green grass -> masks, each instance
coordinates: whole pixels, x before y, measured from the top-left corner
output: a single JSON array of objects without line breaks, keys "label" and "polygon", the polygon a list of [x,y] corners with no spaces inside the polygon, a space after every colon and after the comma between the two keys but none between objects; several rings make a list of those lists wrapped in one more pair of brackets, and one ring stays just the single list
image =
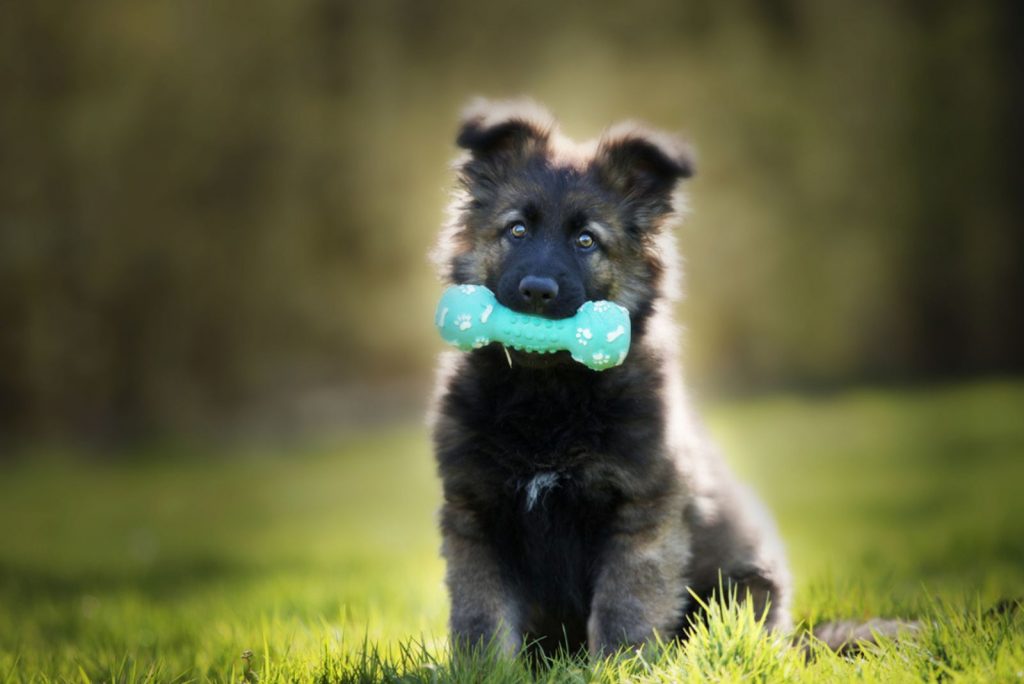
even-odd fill
[{"label": "green grass", "polygon": [[886,643],[853,660],[820,651],[808,664],[799,651],[762,633],[751,612],[712,605],[713,617],[686,645],[667,644],[597,662],[562,657],[534,668],[481,655],[451,664],[445,650],[446,599],[434,520],[439,494],[425,431],[417,426],[314,443],[215,450],[168,449],[86,462],[61,453],[37,452],[0,471],[0,681],[382,681],[675,681],[687,679],[778,681],[915,681],[953,678],[969,681],[1016,681],[1024,678],[1024,615],[988,611],[999,600],[1024,594],[1024,383],[989,383],[894,392],[858,391],[827,398],[779,397],[714,405],[705,413],[734,468],[759,491],[780,520],[797,580],[795,615],[810,622],[842,617],[901,616],[922,621],[916,638]]}]

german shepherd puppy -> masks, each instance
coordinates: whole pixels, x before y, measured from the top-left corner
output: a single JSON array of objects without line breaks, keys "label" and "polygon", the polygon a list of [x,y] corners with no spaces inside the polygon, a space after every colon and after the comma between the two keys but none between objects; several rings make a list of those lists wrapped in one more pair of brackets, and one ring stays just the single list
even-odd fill
[{"label": "german shepherd puppy", "polygon": [[671,137],[628,124],[611,128],[599,140],[577,145],[560,135],[551,116],[532,103],[476,103],[466,112],[456,142],[465,152],[457,162],[458,184],[449,221],[435,253],[445,281],[488,286],[507,308],[554,318],[570,317],[587,300],[609,299],[629,309],[634,342],[623,365],[597,373],[571,360],[567,352],[534,356],[493,344],[466,354],[451,351],[441,364],[432,430],[444,497],[441,518],[453,645],[496,642],[505,653],[516,653],[526,641],[600,654],[659,635],[682,637],[698,606],[687,590],[707,598],[722,584],[764,611],[770,628],[788,628],[790,588],[787,566],[772,522],[749,492],[737,485],[693,416],[685,394],[677,358],[678,340],[672,317],[679,273],[670,227],[679,210],[679,184],[694,173],[687,148]]}]

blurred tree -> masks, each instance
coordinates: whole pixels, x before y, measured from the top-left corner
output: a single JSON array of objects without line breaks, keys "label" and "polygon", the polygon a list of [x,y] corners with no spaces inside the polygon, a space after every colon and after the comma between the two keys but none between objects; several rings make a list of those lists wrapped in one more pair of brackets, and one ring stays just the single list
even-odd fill
[{"label": "blurred tree", "polygon": [[828,4],[794,0],[734,4],[640,0],[624,8],[615,3],[338,2],[154,3],[101,0],[87,4],[9,3],[0,14],[0,435],[132,435],[212,427],[256,401],[286,401],[307,389],[428,376],[437,343],[429,324],[436,288],[425,256],[443,216],[446,161],[457,108],[471,95],[535,95],[561,116],[570,135],[585,137],[618,118],[637,117],[671,129],[686,125],[702,156],[692,190],[695,212],[681,232],[691,294],[684,310],[690,371],[699,383],[738,388],[895,380],[1022,370],[1024,278],[1019,163],[1024,146],[1019,5],[1013,2]]}]

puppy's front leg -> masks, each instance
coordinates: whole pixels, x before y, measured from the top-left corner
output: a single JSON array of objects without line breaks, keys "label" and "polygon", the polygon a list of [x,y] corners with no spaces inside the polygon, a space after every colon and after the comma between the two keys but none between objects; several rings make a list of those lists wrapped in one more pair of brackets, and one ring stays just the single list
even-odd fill
[{"label": "puppy's front leg", "polygon": [[[604,555],[597,579],[588,622],[588,643],[591,654],[596,656],[607,655],[623,645],[641,643],[651,638],[656,630],[665,636],[677,628],[686,602],[685,579],[682,572],[689,546],[680,515],[669,514],[638,528],[633,525],[624,525],[614,533]],[[626,517],[649,517],[650,511],[638,511],[634,509],[623,512]]]},{"label": "puppy's front leg", "polygon": [[512,656],[517,653],[521,645],[520,610],[516,599],[502,575],[494,551],[477,528],[475,514],[449,502],[442,510],[443,554],[447,562],[446,581],[451,599],[450,628],[452,645],[457,648],[469,648],[494,643],[503,654]]}]

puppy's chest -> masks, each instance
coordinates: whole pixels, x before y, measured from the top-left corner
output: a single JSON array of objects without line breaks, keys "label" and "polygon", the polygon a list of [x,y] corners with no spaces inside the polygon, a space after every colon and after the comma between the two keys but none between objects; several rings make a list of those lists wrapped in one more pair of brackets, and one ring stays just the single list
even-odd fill
[{"label": "puppy's chest", "polygon": [[517,471],[506,480],[500,506],[504,508],[505,517],[532,527],[554,525],[573,527],[580,522],[595,519],[597,511],[605,511],[611,508],[616,500],[612,493],[615,489],[614,481],[605,481],[599,476],[598,456],[583,451],[566,460],[534,464]]},{"label": "puppy's chest", "polygon": [[603,482],[601,474],[607,456],[598,451],[582,447],[574,447],[559,451],[539,449],[526,457],[520,452],[506,454],[503,494],[503,504],[535,517],[545,515],[566,507],[576,510],[584,509],[602,503],[604,491],[612,487],[613,482]]},{"label": "puppy's chest", "polygon": [[499,505],[501,509],[491,530],[492,540],[504,563],[527,589],[530,596],[548,606],[567,605],[580,607],[588,604],[587,593],[591,579],[590,572],[607,538],[617,504],[602,488],[590,486],[578,469],[543,470],[519,477],[508,487]]},{"label": "puppy's chest", "polygon": [[523,506],[528,513],[533,511],[539,504],[543,505],[549,495],[557,495],[557,490],[564,485],[569,488],[574,485],[571,473],[548,470],[538,472],[530,476],[520,477],[516,483],[516,490],[520,494]]},{"label": "puppy's chest", "polygon": [[567,508],[574,512],[604,504],[608,490],[617,489],[613,474],[617,469],[609,466],[623,460],[592,426],[569,418],[559,421],[536,420],[525,430],[511,430],[500,436],[494,461],[501,473],[504,504],[532,517],[550,517]]}]

